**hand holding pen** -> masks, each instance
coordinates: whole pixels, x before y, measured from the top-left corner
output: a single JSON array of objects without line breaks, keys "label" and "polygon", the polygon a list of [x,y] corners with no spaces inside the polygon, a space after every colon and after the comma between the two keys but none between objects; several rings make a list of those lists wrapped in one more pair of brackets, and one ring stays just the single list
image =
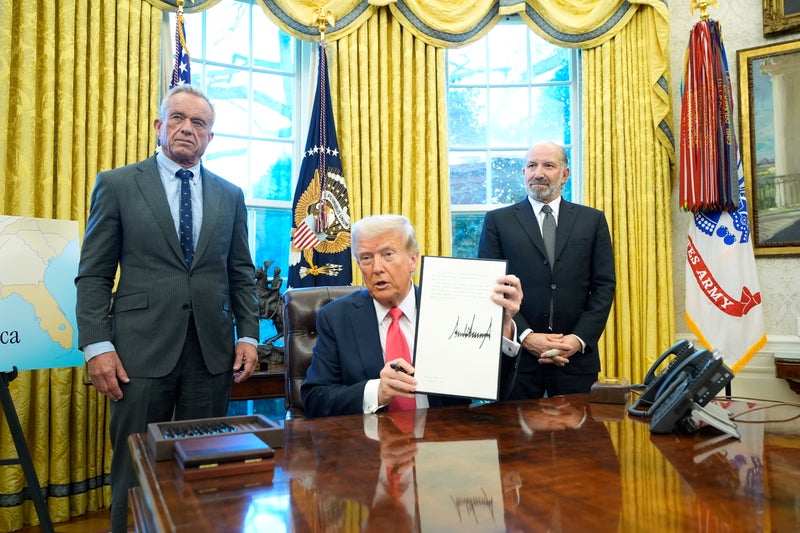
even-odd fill
[{"label": "hand holding pen", "polygon": [[397,372],[400,372],[409,375],[413,377],[415,372],[406,370],[401,364],[402,360],[396,360],[390,363],[390,365],[391,369]]},{"label": "hand holding pen", "polygon": [[413,366],[402,358],[389,359],[380,373],[380,382],[378,394],[378,400],[383,405],[387,404],[396,397],[412,398],[415,393],[417,383],[413,376],[415,371]]}]

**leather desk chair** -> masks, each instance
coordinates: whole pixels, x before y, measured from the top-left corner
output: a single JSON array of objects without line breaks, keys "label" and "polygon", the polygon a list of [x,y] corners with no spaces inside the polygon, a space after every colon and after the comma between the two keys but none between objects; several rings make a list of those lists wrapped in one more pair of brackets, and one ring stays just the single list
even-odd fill
[{"label": "leather desk chair", "polygon": [[284,350],[286,366],[285,371],[285,403],[287,411],[286,418],[303,418],[304,414],[300,388],[306,376],[307,370],[310,365],[314,346],[317,338],[316,317],[318,309],[333,300],[364,288],[360,286],[322,286],[314,287],[289,289],[282,296],[284,319]]}]

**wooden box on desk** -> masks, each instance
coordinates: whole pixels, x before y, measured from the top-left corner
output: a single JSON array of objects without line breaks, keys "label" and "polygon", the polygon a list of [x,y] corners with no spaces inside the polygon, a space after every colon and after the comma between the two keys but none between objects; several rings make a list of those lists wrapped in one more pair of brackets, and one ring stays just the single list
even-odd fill
[{"label": "wooden box on desk", "polygon": [[[148,424],[148,435],[147,442],[153,457],[158,461],[173,459],[175,441],[187,439],[200,439],[217,436],[221,433],[204,432],[203,429],[218,425],[224,425],[232,428],[231,432],[222,434],[243,433],[253,433],[260,437],[264,442],[273,448],[283,448],[284,428],[278,423],[258,414],[253,415],[233,416],[203,419],[164,422]],[[190,434],[182,435],[181,429],[186,427],[198,429]]]},{"label": "wooden box on desk", "polygon": [[264,442],[260,437],[253,433],[236,432],[199,439],[180,439],[174,445],[175,459],[183,475],[184,479],[188,481],[234,475],[242,475],[257,472],[270,472],[274,470],[274,449]]}]

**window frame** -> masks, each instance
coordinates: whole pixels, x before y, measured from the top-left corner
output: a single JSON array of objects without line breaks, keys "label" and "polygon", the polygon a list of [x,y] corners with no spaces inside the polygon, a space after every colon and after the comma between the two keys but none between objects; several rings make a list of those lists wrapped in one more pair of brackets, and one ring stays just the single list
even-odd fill
[{"label": "window frame", "polygon": [[[451,88],[485,90],[487,102],[486,113],[491,114],[490,89],[510,87],[527,88],[529,101],[533,90],[538,87],[557,86],[569,86],[570,108],[570,138],[572,143],[563,145],[569,154],[570,176],[570,193],[567,199],[578,204],[583,200],[580,143],[575,136],[580,134],[580,126],[582,122],[582,109],[580,69],[580,50],[575,48],[561,47],[570,53],[569,74],[569,82],[538,82],[528,79],[523,82],[499,83],[487,75],[484,81],[480,83],[474,82],[453,84],[450,80],[450,59],[446,59],[447,68],[445,89],[448,108],[450,107]],[[486,203],[459,204],[451,201],[451,223],[454,240],[457,228],[457,220],[461,217],[483,216],[486,212],[513,204],[509,203],[492,203],[488,197]],[[491,145],[487,135],[487,143],[477,146],[463,146],[453,147],[448,136],[448,162],[454,152],[482,152],[486,155],[484,159],[487,181],[492,172],[492,154],[514,152],[521,148],[515,146]],[[517,15],[511,15],[502,20],[476,43],[483,43],[485,69],[488,73],[492,69],[490,45],[486,43],[492,31],[502,31],[502,25],[517,24],[525,25]],[[523,165],[519,165],[519,194],[517,202],[525,197],[523,182]],[[528,27],[528,38],[544,40]],[[452,200],[453,186],[451,174],[450,191]],[[452,127],[448,110],[448,129]],[[524,158],[526,147],[521,152],[520,157]],[[489,194],[489,186],[485,185],[485,193]],[[528,54],[532,48],[529,40]],[[528,112],[533,113],[531,105]],[[529,54],[529,65],[532,60]],[[457,243],[453,242],[453,249]],[[453,167],[449,164],[451,171]]]}]

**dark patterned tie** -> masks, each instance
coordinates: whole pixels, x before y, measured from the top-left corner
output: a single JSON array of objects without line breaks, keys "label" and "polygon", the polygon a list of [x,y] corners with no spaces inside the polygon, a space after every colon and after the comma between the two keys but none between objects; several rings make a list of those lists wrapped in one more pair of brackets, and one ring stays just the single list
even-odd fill
[{"label": "dark patterned tie", "polygon": [[193,177],[193,173],[185,169],[181,169],[176,172],[176,177],[181,180],[181,185],[179,209],[179,232],[181,248],[183,252],[187,267],[191,267],[194,252],[193,241],[192,208],[190,181]]},{"label": "dark patterned tie", "polygon": [[[390,309],[389,314],[392,320],[387,332],[386,343],[386,360],[390,361],[398,358],[402,358],[410,364],[412,363],[408,344],[405,336],[401,330],[399,320],[403,313],[398,307]],[[387,406],[390,412],[395,411],[416,410],[416,398],[396,398]]]},{"label": "dark patterned tie", "polygon": [[556,223],[550,206],[545,204],[542,208],[542,212],[545,213],[542,229],[543,238],[551,270],[552,271],[554,264],[555,247],[556,237]]}]

